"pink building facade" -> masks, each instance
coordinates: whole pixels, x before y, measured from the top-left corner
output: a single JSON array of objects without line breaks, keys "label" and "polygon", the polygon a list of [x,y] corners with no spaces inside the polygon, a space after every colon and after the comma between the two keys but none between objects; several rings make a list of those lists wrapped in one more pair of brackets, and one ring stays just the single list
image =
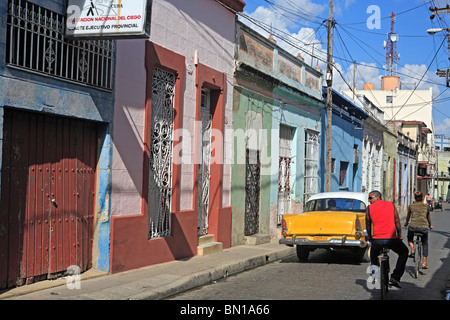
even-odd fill
[{"label": "pink building facade", "polygon": [[197,255],[198,238],[203,235],[211,235],[226,248],[231,246],[231,213],[230,192],[231,166],[227,160],[231,156],[232,142],[222,133],[231,128],[234,44],[236,12],[241,12],[246,4],[240,0],[197,0],[193,1],[177,0],[154,0],[152,6],[150,40],[117,40],[115,112],[112,138],[113,148],[111,208],[110,271],[113,273]]}]

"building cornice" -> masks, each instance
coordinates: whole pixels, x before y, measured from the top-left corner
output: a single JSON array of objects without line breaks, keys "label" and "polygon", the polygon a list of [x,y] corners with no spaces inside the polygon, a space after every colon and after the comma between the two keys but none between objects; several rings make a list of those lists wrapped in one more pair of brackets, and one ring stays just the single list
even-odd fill
[{"label": "building cornice", "polygon": [[218,2],[224,4],[227,8],[236,13],[237,12],[243,12],[243,9],[246,4],[246,3],[241,0],[215,0]]}]

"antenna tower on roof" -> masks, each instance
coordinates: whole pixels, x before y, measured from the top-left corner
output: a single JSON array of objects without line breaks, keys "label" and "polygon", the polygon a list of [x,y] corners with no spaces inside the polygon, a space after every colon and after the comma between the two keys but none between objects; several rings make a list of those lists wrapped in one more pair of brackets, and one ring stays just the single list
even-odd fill
[{"label": "antenna tower on roof", "polygon": [[385,71],[387,76],[392,76],[397,74],[397,62],[399,58],[399,54],[397,54],[397,43],[399,39],[399,35],[394,32],[394,28],[395,20],[396,15],[392,12],[390,16],[391,18],[391,28],[390,33],[387,34],[387,41],[384,42],[384,46],[386,50],[386,60]]}]

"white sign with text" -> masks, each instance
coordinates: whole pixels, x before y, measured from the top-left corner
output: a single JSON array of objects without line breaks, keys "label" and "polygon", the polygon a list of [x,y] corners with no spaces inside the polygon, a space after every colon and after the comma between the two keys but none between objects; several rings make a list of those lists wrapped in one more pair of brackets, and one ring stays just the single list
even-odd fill
[{"label": "white sign with text", "polygon": [[147,8],[147,0],[69,0],[67,10],[66,36],[80,37],[103,36],[125,36],[129,35],[134,36],[145,35],[145,27]]}]

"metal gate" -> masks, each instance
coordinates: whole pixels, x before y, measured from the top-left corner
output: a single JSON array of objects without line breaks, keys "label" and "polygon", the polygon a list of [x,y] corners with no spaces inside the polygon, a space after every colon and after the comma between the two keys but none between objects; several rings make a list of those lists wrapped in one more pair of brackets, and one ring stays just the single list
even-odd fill
[{"label": "metal gate", "polygon": [[246,173],[245,196],[245,216],[244,235],[247,236],[259,233],[259,213],[260,191],[260,153],[258,150],[246,149]]},{"label": "metal gate", "polygon": [[200,153],[201,157],[201,161],[199,166],[198,179],[198,236],[206,235],[208,231],[209,207],[209,201],[210,179],[211,179],[210,172],[211,148],[211,140],[212,118],[210,107],[210,91],[202,88],[201,105],[201,122],[202,126],[201,137],[201,149]]},{"label": "metal gate", "polygon": [[278,218],[277,220],[278,224],[281,224],[282,215],[285,214],[290,213],[291,206],[290,187],[291,165],[292,159],[292,150],[293,132],[293,128],[288,127],[280,124],[280,134],[279,157],[279,166],[278,193]]},{"label": "metal gate", "polygon": [[95,193],[95,176],[97,144],[97,133],[95,124],[84,121],[5,109],[4,115],[0,217],[0,288],[18,285],[49,277],[64,271],[71,265],[77,265],[82,272],[91,267],[93,236],[93,209]]}]

